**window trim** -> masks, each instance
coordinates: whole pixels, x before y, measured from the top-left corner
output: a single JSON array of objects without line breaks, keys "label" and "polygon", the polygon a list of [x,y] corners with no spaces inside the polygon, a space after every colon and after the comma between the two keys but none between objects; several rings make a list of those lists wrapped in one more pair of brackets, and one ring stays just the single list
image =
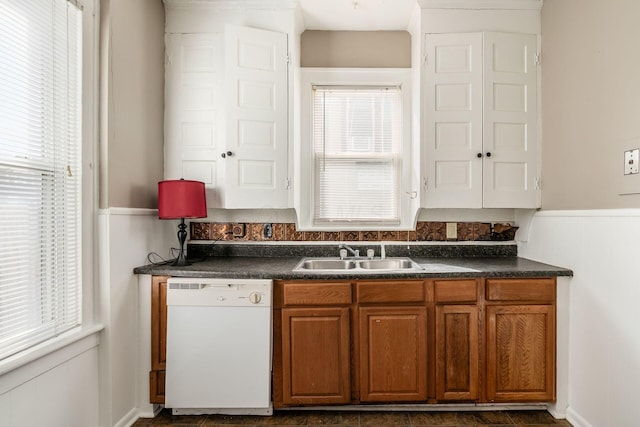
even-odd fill
[{"label": "window trim", "polygon": [[[300,161],[294,163],[295,182],[297,183],[294,200],[298,221],[298,229],[311,231],[316,230],[412,230],[419,207],[416,188],[412,183],[412,170],[413,162],[411,158],[412,148],[412,83],[411,69],[379,68],[305,68],[301,71],[300,88],[300,137],[294,147],[294,157]],[[400,181],[400,221],[396,223],[352,220],[348,221],[314,222],[314,213],[315,187],[312,172],[315,168],[312,142],[313,88],[315,86],[401,86],[402,122],[402,137]]]}]

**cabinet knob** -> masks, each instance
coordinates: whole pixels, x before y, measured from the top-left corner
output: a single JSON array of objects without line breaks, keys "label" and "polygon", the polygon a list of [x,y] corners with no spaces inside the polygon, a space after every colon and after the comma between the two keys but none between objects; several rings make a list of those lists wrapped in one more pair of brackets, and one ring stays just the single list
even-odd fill
[{"label": "cabinet knob", "polygon": [[487,152],[486,155],[486,157],[491,157],[491,152]]},{"label": "cabinet knob", "polygon": [[484,157],[483,156],[482,153],[477,153],[477,157],[480,158]]},{"label": "cabinet knob", "polygon": [[233,153],[232,151],[228,151],[225,153],[224,151],[221,155],[222,158],[226,158],[227,156],[230,157],[234,154]]}]

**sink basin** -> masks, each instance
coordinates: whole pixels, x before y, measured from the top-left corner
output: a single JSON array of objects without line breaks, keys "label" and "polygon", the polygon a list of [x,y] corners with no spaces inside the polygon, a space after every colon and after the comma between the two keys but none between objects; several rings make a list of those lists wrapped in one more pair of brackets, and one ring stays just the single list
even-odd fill
[{"label": "sink basin", "polygon": [[307,259],[302,262],[297,268],[307,270],[345,270],[352,269],[356,267],[356,262],[348,260],[330,259]]},{"label": "sink basin", "polygon": [[396,270],[411,269],[415,268],[415,263],[409,259],[403,258],[398,259],[385,259],[360,261],[359,266],[364,269],[389,270]]},{"label": "sink basin", "polygon": [[305,258],[292,271],[301,272],[328,273],[341,271],[351,273],[398,272],[422,271],[422,267],[408,258],[367,259],[350,259],[342,260],[338,258]]}]

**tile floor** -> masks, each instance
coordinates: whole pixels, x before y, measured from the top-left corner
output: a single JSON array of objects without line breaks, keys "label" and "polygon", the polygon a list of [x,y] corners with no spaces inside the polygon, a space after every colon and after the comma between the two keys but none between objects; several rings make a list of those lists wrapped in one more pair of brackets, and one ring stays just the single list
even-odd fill
[{"label": "tile floor", "polygon": [[276,411],[273,417],[214,415],[190,416],[174,416],[166,409],[153,419],[138,419],[132,426],[146,426],[150,425],[171,427],[210,426],[255,426],[269,426],[273,427],[290,426],[312,426],[319,427],[328,425],[350,427],[407,427],[411,426],[432,427],[546,427],[552,426],[561,427],[572,427],[566,420],[556,420],[547,411],[485,411],[463,412],[395,412],[343,411],[339,412],[331,411]]}]

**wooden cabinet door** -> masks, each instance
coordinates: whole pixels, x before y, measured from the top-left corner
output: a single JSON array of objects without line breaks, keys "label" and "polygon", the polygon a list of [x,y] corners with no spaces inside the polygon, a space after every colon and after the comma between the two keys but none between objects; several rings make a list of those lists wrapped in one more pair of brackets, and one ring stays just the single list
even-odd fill
[{"label": "wooden cabinet door", "polygon": [[168,277],[162,276],[154,276],[152,280],[151,315],[151,372],[149,373],[150,383],[150,403],[164,403],[165,376],[166,364],[166,353],[167,309],[166,299],[167,295],[167,281]]},{"label": "wooden cabinet door", "polygon": [[497,401],[504,402],[551,401],[555,400],[555,305],[495,305],[486,307],[487,313],[487,400],[491,402]]},{"label": "wooden cabinet door", "polygon": [[436,307],[436,400],[477,400],[479,396],[478,380],[479,376],[479,346],[478,307],[474,305],[441,305]]},{"label": "wooden cabinet door", "polygon": [[423,401],[427,399],[427,363],[426,326],[427,320],[426,307],[360,307],[359,311],[360,365],[360,397],[363,402]]},{"label": "wooden cabinet door", "polygon": [[349,308],[342,307],[330,308],[312,308],[282,308],[282,355],[283,377],[283,400],[284,404],[305,405],[349,403],[351,398],[350,377],[350,333]]}]

